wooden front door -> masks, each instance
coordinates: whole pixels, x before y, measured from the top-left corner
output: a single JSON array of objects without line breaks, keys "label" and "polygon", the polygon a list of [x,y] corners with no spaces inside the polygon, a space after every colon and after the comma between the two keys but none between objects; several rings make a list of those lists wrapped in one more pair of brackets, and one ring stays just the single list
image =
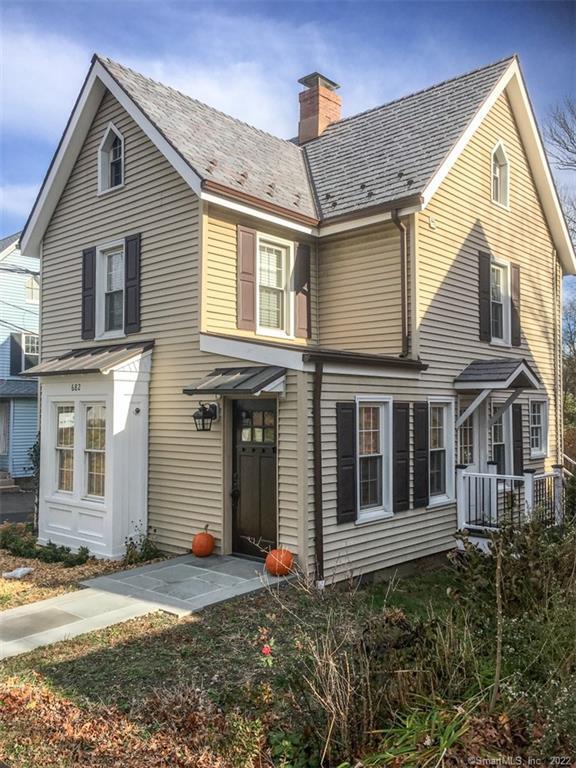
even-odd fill
[{"label": "wooden front door", "polygon": [[276,400],[240,400],[234,401],[233,480],[232,493],[233,525],[233,549],[235,553],[264,558],[268,550],[276,546],[277,524],[277,413]]}]

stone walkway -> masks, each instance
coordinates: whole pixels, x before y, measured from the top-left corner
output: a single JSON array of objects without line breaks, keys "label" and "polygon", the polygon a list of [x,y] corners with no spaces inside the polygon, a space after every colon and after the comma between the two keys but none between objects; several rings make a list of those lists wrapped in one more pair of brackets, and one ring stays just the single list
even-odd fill
[{"label": "stone walkway", "polygon": [[239,558],[214,556],[200,559],[191,554],[93,579],[82,583],[85,589],[0,612],[0,659],[21,654],[33,649],[107,627],[160,609],[182,617],[205,607],[284,581],[264,574],[262,563]]}]

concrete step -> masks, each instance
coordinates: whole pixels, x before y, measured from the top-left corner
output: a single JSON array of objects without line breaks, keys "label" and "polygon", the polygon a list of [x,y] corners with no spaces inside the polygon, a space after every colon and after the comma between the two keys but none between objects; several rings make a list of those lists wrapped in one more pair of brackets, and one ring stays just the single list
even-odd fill
[{"label": "concrete step", "polygon": [[17,493],[21,490],[18,485],[14,484],[12,480],[4,481],[0,480],[0,494],[5,493]]}]

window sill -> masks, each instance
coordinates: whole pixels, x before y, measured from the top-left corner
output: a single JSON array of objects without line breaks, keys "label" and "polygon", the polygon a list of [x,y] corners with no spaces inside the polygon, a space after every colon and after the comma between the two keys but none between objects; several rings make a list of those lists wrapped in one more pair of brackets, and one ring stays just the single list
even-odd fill
[{"label": "window sill", "polygon": [[102,340],[119,339],[127,337],[124,331],[113,331],[107,332],[97,335],[94,340],[97,341]]},{"label": "window sill", "polygon": [[505,340],[492,339],[489,344],[496,347],[509,349],[512,345],[509,341]]},{"label": "window sill", "polygon": [[394,513],[383,508],[378,508],[359,514],[355,522],[355,526],[360,526],[373,523],[392,518]]},{"label": "window sill", "polygon": [[284,331],[276,329],[269,329],[262,327],[257,327],[256,334],[258,336],[273,338],[278,338],[284,340],[293,340],[296,338]]},{"label": "window sill", "polygon": [[544,459],[548,458],[548,452],[546,451],[536,451],[532,452],[531,450],[530,455],[530,459]]},{"label": "window sill", "polygon": [[432,509],[451,506],[456,503],[456,499],[447,495],[443,495],[430,500],[428,505],[426,508],[427,510]]},{"label": "window sill", "polygon": [[105,189],[99,189],[97,193],[98,198],[99,197],[104,196],[109,194],[120,190],[124,188],[124,183],[119,185]]},{"label": "window sill", "polygon": [[510,208],[509,203],[505,204],[496,200],[492,197],[491,201],[494,205],[500,208],[509,212]]}]

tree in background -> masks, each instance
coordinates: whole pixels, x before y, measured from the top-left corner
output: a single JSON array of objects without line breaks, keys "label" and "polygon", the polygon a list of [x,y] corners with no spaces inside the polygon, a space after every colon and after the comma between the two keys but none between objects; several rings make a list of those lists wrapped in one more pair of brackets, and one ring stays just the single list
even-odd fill
[{"label": "tree in background", "polygon": [[[556,106],[552,112],[545,130],[545,137],[549,154],[553,164],[558,171],[576,174],[576,100],[571,97],[566,97],[561,105]],[[572,239],[576,244],[576,191],[565,186],[560,186],[560,197],[567,223]]]}]

